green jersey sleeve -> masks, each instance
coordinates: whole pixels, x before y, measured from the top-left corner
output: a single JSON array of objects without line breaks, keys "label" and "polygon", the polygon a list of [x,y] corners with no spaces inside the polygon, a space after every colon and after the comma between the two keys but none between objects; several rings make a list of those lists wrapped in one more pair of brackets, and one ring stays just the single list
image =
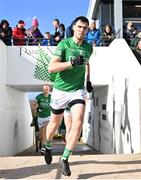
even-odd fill
[{"label": "green jersey sleeve", "polygon": [[55,51],[53,55],[60,57],[62,61],[62,57],[64,56],[65,49],[64,42],[63,39],[57,46]]}]

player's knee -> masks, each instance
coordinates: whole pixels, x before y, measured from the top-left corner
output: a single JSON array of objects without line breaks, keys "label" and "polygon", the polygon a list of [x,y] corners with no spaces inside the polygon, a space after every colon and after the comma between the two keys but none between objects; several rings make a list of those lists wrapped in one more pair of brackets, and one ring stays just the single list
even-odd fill
[{"label": "player's knee", "polygon": [[76,123],[75,123],[73,127],[71,127],[75,130],[73,131],[80,131],[82,128],[82,122],[80,121]]}]

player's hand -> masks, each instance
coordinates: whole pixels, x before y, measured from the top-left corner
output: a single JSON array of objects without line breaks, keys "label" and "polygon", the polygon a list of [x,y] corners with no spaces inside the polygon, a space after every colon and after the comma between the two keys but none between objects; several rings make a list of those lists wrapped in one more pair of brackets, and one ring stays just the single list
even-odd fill
[{"label": "player's hand", "polygon": [[72,66],[77,66],[85,64],[84,63],[84,57],[81,55],[77,57],[72,60],[71,61]]},{"label": "player's hand", "polygon": [[90,81],[87,81],[87,86],[86,84],[87,92],[89,92],[89,93],[93,91],[93,89],[92,85]]}]

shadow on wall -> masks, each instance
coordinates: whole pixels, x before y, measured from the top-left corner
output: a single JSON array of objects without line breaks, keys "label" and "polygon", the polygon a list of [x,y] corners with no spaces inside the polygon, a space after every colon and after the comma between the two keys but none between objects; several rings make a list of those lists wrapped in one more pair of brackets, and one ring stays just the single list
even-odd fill
[{"label": "shadow on wall", "polygon": [[[121,136],[120,134],[121,138],[121,143],[123,146],[125,140],[129,145],[131,154],[132,153],[134,153],[134,151],[132,145],[131,127],[129,119],[128,110],[128,81],[129,80],[125,79],[125,84],[124,99],[123,106],[121,106]],[[122,145],[121,147],[122,147],[121,152],[122,154],[124,150]]]},{"label": "shadow on wall", "polygon": [[19,135],[20,137],[19,132],[19,126],[17,118],[14,124],[14,128],[13,141],[14,147],[18,147],[19,145],[19,138],[20,140]]},{"label": "shadow on wall", "polygon": [[[113,127],[112,131],[113,135],[113,149],[114,153],[122,153],[124,154],[127,150],[129,154],[130,153],[134,153],[133,146],[132,148],[131,128],[129,119],[128,110],[128,81],[129,80],[125,79],[125,87],[124,92],[123,103],[121,103],[121,111],[119,112],[116,111],[115,104],[116,106],[115,95],[113,91]],[[119,131],[116,130],[119,129]]]}]

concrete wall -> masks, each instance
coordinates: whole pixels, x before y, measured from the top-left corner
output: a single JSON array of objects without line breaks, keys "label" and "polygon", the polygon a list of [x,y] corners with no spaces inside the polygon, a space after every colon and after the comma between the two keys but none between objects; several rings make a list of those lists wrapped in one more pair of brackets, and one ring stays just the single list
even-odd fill
[{"label": "concrete wall", "polygon": [[[35,89],[36,91],[36,87],[40,85],[40,90],[41,88],[41,87],[44,83],[45,82],[34,78],[34,74],[35,66],[36,62],[31,61],[28,56],[27,60],[25,57],[21,56],[20,52],[20,48],[15,46],[15,47],[10,46],[12,47],[8,47],[8,53],[7,70],[7,82],[6,82],[8,86],[13,87],[17,89],[28,91],[32,91],[32,89],[35,85]],[[37,48],[36,46],[35,50]],[[38,90],[39,92],[39,89]]]},{"label": "concrete wall", "polygon": [[130,49],[126,43],[123,39],[115,39],[109,47],[103,48],[94,48],[94,52],[90,60],[91,70],[91,80],[95,88],[95,92],[93,96],[92,95],[87,103],[87,111],[85,115],[84,130],[84,141],[97,150],[103,153],[141,153],[141,140],[140,135],[141,129],[140,124],[141,120],[140,115],[140,91],[141,83],[140,79],[141,75],[141,68],[138,62]]},{"label": "concrete wall", "polygon": [[30,126],[30,121],[31,123],[32,118],[29,101],[27,96],[25,92],[17,90],[13,88],[6,86],[7,70],[7,65],[8,57],[7,52],[7,48],[0,40],[0,125],[0,156],[9,156],[14,155],[24,150],[29,147],[33,144],[33,130]]},{"label": "concrete wall", "polygon": [[[37,54],[38,46],[25,46],[21,47],[11,46],[12,47],[8,47],[8,52],[7,71],[7,78],[6,82],[8,86],[21,90],[29,92],[34,92],[32,91],[38,92],[36,91],[41,91],[42,87],[43,84],[46,83],[51,84],[51,82],[47,82],[37,79],[34,77],[34,73],[37,62]],[[45,47],[42,47],[47,53],[50,57],[56,47],[49,47],[43,46]]]}]

